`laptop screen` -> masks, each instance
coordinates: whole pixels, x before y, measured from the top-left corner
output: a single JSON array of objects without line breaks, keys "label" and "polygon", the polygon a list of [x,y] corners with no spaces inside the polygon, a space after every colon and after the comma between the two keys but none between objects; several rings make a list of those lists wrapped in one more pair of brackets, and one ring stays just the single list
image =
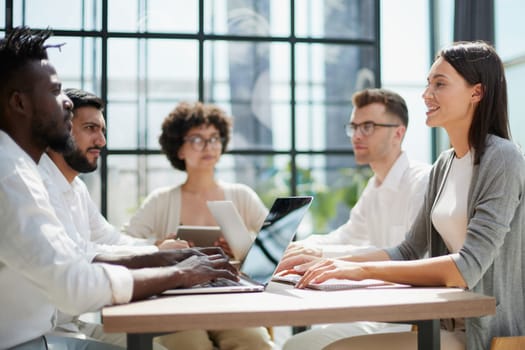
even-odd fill
[{"label": "laptop screen", "polygon": [[313,197],[305,196],[303,197],[291,197],[277,198],[271,208],[256,238],[246,256],[240,269],[243,274],[255,281],[264,285],[269,283],[278,264],[283,256],[286,249],[295,234],[302,219],[309,207]]}]

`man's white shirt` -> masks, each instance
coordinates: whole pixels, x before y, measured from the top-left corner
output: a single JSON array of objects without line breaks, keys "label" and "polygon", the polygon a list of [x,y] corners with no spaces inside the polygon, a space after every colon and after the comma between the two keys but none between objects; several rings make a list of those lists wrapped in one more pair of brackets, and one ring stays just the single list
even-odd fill
[{"label": "man's white shirt", "polygon": [[50,202],[49,197],[35,163],[5,132],[0,131],[0,226],[0,290],[0,348],[8,348],[35,338],[51,330],[55,326],[57,309],[70,314],[80,314],[98,309],[111,303],[125,303],[131,300],[133,285],[133,279],[130,271],[124,267],[90,262],[83,251],[66,233],[64,227],[58,219]]},{"label": "man's white shirt", "polygon": [[47,154],[43,154],[38,166],[45,185],[48,190],[51,203],[55,210],[58,218],[66,228],[66,231],[77,244],[82,247],[87,255],[88,260],[92,260],[98,253],[109,253],[113,255],[140,254],[158,251],[157,247],[153,245],[153,239],[134,238],[122,233],[109,223],[101,214],[99,209],[93,201],[85,184],[78,176],[70,184]]},{"label": "man's white shirt", "polygon": [[375,176],[371,177],[357,203],[351,210],[349,220],[338,228],[326,235],[313,235],[302,241],[306,245],[322,246],[324,257],[334,257],[359,252],[363,252],[371,249],[395,246],[403,240],[422,205],[431,166],[423,163],[410,162],[405,152],[402,152],[379,187],[376,183]]}]

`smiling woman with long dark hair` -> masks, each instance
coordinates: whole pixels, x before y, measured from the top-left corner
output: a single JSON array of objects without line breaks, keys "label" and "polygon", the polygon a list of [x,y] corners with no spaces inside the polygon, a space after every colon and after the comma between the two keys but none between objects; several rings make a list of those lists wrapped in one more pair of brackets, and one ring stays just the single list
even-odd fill
[{"label": "smiling woman with long dark hair", "polygon": [[[444,286],[459,287],[495,297],[497,302],[497,315],[442,322],[442,349],[489,349],[492,337],[500,336],[525,335],[525,296],[522,288],[525,278],[524,242],[525,222],[525,161],[521,150],[511,141],[507,111],[507,92],[503,65],[494,48],[483,42],[460,42],[444,49],[439,53],[428,75],[428,84],[422,96],[427,107],[427,126],[440,127],[447,132],[452,148],[442,153],[433,167],[423,207],[403,242],[396,247],[360,256],[347,257],[337,260],[324,260],[294,268],[304,275],[298,287],[302,287],[311,281],[320,282],[330,278],[355,279],[375,278],[393,282],[422,286]],[[331,344],[325,349],[416,349],[416,333],[407,332],[349,338]]]}]

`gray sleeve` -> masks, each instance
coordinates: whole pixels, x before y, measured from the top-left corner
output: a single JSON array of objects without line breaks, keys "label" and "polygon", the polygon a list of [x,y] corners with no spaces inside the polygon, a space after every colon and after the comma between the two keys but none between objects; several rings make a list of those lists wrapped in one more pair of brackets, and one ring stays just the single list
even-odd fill
[{"label": "gray sleeve", "polygon": [[521,153],[509,142],[503,143],[501,142],[487,149],[480,163],[478,176],[474,178],[471,186],[468,211],[469,218],[466,241],[458,253],[452,255],[455,262],[469,288],[474,287],[493,263],[499,253],[504,254],[500,250],[506,239],[512,239],[512,235],[521,234],[513,231],[514,225],[521,228],[520,223],[523,219],[523,210],[519,210],[525,182],[525,162]]}]

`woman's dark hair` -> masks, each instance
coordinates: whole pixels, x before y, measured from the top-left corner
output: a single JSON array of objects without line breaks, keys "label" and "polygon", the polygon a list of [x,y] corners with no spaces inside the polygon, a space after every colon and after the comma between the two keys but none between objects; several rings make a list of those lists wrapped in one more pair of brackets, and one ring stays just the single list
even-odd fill
[{"label": "woman's dark hair", "polygon": [[211,104],[181,102],[165,118],[162,124],[162,132],[159,137],[159,141],[161,148],[174,168],[185,171],[186,169],[185,161],[178,157],[179,150],[184,143],[184,139],[190,129],[204,125],[216,127],[219,132],[222,142],[222,154],[226,151],[230,138],[230,131],[232,124],[232,118],[226,114],[223,110],[216,106]]},{"label": "woman's dark hair", "polygon": [[474,164],[478,164],[486,148],[486,138],[489,133],[507,139],[511,139],[507,108],[507,86],[502,61],[492,46],[482,41],[474,42],[458,42],[449,47],[442,49],[436,58],[443,57],[470,85],[481,84],[482,88],[482,97],[475,111],[469,133],[469,146],[475,149]]}]

